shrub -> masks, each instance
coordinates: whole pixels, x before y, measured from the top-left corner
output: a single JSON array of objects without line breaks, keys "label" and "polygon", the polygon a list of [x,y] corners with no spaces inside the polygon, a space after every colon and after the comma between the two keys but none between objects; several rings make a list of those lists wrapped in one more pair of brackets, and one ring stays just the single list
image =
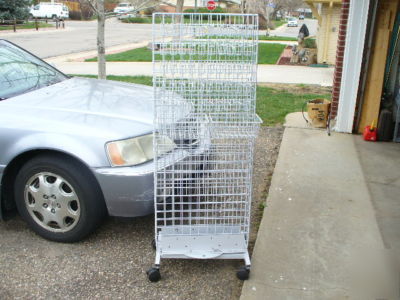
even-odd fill
[{"label": "shrub", "polygon": [[94,15],[94,12],[90,6],[84,1],[81,4],[81,13],[82,19],[87,20],[93,19]]},{"label": "shrub", "polygon": [[[218,7],[214,10],[213,11],[209,11],[206,7],[199,7],[197,10],[198,13],[206,13],[210,14],[217,13],[223,13],[227,12],[223,9],[224,8]],[[183,13],[195,13],[195,9],[187,9],[183,11],[185,12]],[[204,15],[203,18],[203,20],[207,20],[208,16],[206,15]],[[217,20],[217,16],[212,16],[212,20]],[[224,16],[223,15],[221,19],[224,20]],[[185,16],[185,18],[189,18],[189,16]]]},{"label": "shrub", "polygon": [[122,19],[121,21],[125,23],[152,23],[152,18],[144,17],[130,17],[128,18]]},{"label": "shrub", "polygon": [[82,20],[82,15],[80,11],[69,11],[69,18],[72,20]]},{"label": "shrub", "polygon": [[29,15],[29,7],[32,1],[28,0],[0,0],[0,19],[8,20],[17,19],[27,19]]},{"label": "shrub", "polygon": [[316,41],[316,40],[311,38],[309,39],[305,39],[304,42],[305,48],[317,48]]},{"label": "shrub", "polygon": [[146,15],[151,16],[154,11],[155,13],[156,9],[153,7],[149,7],[151,8],[147,8],[143,10],[143,14]]}]

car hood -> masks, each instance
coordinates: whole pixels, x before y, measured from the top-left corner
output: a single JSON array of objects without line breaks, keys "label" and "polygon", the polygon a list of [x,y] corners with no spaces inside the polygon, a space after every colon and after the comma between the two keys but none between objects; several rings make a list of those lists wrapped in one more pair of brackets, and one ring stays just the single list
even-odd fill
[{"label": "car hood", "polygon": [[81,78],[71,78],[56,84],[17,96],[0,102],[0,125],[4,127],[17,127],[34,131],[61,133],[73,135],[101,136],[109,140],[136,136],[148,133],[153,130],[153,92],[151,87],[141,85],[101,80]]}]

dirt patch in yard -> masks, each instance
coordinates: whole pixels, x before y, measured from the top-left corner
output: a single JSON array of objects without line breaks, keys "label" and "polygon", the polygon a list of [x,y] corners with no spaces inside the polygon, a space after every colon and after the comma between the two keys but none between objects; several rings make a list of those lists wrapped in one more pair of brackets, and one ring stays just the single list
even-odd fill
[{"label": "dirt patch in yard", "polygon": [[255,149],[253,183],[253,194],[251,218],[252,224],[249,245],[250,243],[249,251],[252,252],[255,242],[259,225],[261,221],[264,209],[266,206],[266,200],[271,182],[272,177],[278,155],[284,129],[283,127],[261,127]]},{"label": "dirt patch in yard", "polygon": [[[306,84],[292,84],[270,83],[259,83],[258,86],[272,88],[280,92],[286,92],[294,94],[314,94],[318,95],[323,94],[330,94],[332,91],[332,87],[326,86]],[[294,69],[292,70],[295,70],[295,66]]]},{"label": "dirt patch in yard", "polygon": [[[5,223],[0,223],[0,299],[28,298],[33,299],[91,299],[95,298],[110,299],[238,299],[241,292],[242,282],[236,279],[236,269],[244,263],[240,261],[220,260],[163,260],[161,266],[162,280],[157,283],[149,283],[145,272],[154,262],[155,254],[150,244],[154,236],[154,225],[153,216],[132,219],[109,218],[99,230],[83,242],[72,244],[62,244],[47,241],[34,234],[19,217]],[[283,131],[283,127],[262,127],[256,145],[254,171],[254,185],[250,250],[253,248],[264,205],[279,149]]]}]

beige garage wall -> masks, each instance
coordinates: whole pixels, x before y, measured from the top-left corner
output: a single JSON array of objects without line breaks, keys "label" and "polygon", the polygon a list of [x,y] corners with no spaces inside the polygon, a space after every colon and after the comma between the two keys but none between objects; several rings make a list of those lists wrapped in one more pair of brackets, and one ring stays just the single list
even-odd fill
[{"label": "beige garage wall", "polygon": [[341,10],[341,4],[334,4],[330,9],[329,4],[323,4],[321,8],[320,14],[322,18],[321,26],[318,26],[317,36],[316,40],[318,48],[317,59],[318,63],[326,63],[331,65],[335,64],[337,45],[339,26]]}]

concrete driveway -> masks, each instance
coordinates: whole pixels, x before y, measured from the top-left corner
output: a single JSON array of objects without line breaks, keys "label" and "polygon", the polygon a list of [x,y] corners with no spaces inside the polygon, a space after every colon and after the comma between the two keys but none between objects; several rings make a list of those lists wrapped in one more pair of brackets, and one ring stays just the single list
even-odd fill
[{"label": "concrete driveway", "polygon": [[[374,207],[376,217],[380,230],[385,248],[395,250],[400,254],[400,162],[400,143],[385,143],[381,142],[377,143],[366,142],[359,138],[354,138],[355,143],[361,164],[371,197],[372,203]],[[398,257],[400,263],[400,255]]]},{"label": "concrete driveway", "polygon": [[[98,231],[83,242],[71,244],[64,244],[47,241],[33,233],[21,219],[17,217],[7,222],[0,222],[0,299],[158,299],[228,299],[236,299],[240,297],[242,282],[236,278],[236,270],[244,261],[220,260],[162,260],[161,268],[162,280],[157,283],[149,283],[145,271],[154,264],[155,254],[151,245],[154,234],[154,219],[151,215],[146,217],[130,219],[116,218],[108,218]],[[260,218],[259,204],[265,200],[265,189],[268,187],[275,163],[283,130],[278,127],[272,128],[262,127],[255,147],[253,203],[250,248],[254,245]]]},{"label": "concrete driveway", "polygon": [[399,291],[400,211],[399,199],[400,191],[400,144],[390,143],[373,143],[363,141],[361,136],[333,132],[329,137],[325,131],[309,128],[302,119],[301,113],[294,113],[287,116],[287,122],[267,201],[252,258],[253,263],[250,280],[244,283],[241,300],[276,299],[400,299]]},{"label": "concrete driveway", "polygon": [[[66,21],[64,30],[44,30],[36,32],[32,31],[22,31],[15,33],[11,32],[7,33],[0,33],[0,37],[10,41],[30,51],[41,58],[45,58],[86,51],[92,50],[96,49],[97,21]],[[129,24],[120,22],[115,18],[107,19],[106,26],[106,47],[109,47],[122,44],[126,44],[147,41],[151,39],[151,24]]]},{"label": "concrete driveway", "polygon": [[0,234],[1,238],[0,251],[0,299],[113,299],[207,299],[226,299],[237,298],[240,293],[240,283],[235,277],[235,269],[241,264],[230,261],[190,261],[167,260],[162,262],[162,280],[155,284],[148,281],[145,272],[154,262],[154,252],[150,244],[154,234],[153,223],[153,216],[124,220],[110,217],[97,233],[81,243],[65,244],[50,242],[34,234],[19,217],[6,223],[0,223]]}]

